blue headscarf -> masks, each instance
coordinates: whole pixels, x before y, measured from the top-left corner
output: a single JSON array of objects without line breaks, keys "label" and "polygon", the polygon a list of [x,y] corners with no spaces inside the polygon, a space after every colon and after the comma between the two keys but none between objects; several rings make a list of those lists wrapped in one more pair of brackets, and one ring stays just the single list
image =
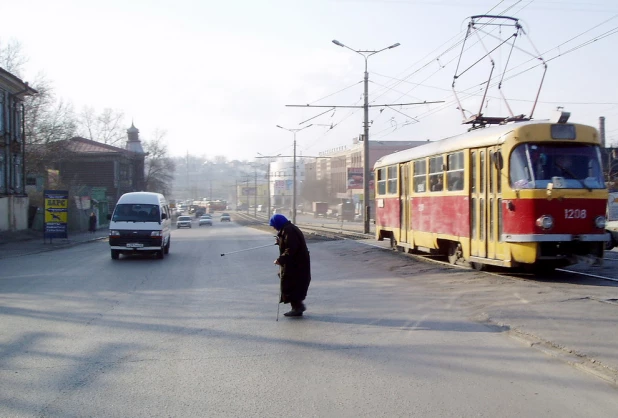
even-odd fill
[{"label": "blue headscarf", "polygon": [[284,215],[280,214],[276,214],[272,216],[270,220],[269,225],[273,227],[277,230],[280,231],[283,227],[288,221],[288,220]]}]

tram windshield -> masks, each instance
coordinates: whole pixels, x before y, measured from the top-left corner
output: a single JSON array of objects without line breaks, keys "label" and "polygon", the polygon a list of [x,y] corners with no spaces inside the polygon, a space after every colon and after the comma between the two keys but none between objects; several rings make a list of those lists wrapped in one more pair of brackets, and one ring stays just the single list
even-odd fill
[{"label": "tram windshield", "polygon": [[601,166],[601,157],[599,147],[590,145],[567,145],[523,144],[516,147],[510,155],[510,185],[516,189],[530,188],[537,189],[545,189],[551,182],[554,188],[585,189],[600,189],[605,188]]}]

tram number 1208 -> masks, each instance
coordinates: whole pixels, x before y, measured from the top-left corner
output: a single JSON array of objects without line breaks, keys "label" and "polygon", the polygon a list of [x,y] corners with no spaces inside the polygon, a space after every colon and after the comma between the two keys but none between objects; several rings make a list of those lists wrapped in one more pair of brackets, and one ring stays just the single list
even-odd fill
[{"label": "tram number 1208", "polygon": [[587,214],[586,209],[566,209],[564,210],[565,214],[565,219],[585,219]]}]

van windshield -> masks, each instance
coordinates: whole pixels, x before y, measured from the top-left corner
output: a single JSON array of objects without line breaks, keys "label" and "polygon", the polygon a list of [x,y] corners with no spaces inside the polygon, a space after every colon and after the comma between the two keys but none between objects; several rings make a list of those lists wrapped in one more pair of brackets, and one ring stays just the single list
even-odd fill
[{"label": "van windshield", "polygon": [[158,205],[148,204],[120,204],[115,207],[112,219],[113,221],[140,222],[161,222],[161,217]]}]

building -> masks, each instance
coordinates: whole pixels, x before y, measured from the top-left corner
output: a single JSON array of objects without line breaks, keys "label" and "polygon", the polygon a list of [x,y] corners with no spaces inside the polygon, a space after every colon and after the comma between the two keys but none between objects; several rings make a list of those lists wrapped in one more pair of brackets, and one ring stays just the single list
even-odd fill
[{"label": "building", "polygon": [[54,159],[47,164],[44,184],[47,189],[65,189],[69,191],[70,198],[69,215],[69,230],[83,230],[87,225],[87,215],[94,210],[100,224],[106,222],[107,214],[111,212],[120,196],[125,193],[145,190],[145,175],[144,171],[146,155],[139,139],[139,131],[133,124],[127,131],[128,138],[124,148],[118,147],[79,137],[75,137],[64,141],[58,141],[47,146],[59,150]]},{"label": "building", "polygon": [[[284,160],[270,162],[269,169],[271,204],[274,208],[279,207],[290,209],[293,207],[294,175],[294,161],[291,159],[282,159]],[[297,203],[300,203],[298,196],[300,196],[303,185],[305,181],[305,159],[302,157],[296,157],[296,181]]]},{"label": "building", "polygon": [[[354,139],[352,145],[335,148],[318,153],[321,158],[310,164],[307,170],[315,181],[325,180],[328,196],[332,202],[345,198],[354,199],[356,203],[363,202],[363,142]],[[369,166],[371,171],[376,161],[383,156],[399,151],[425,144],[427,141],[373,141],[369,140]],[[373,192],[373,179],[370,179],[370,192]],[[374,200],[372,195],[369,200]]]},{"label": "building", "polygon": [[17,77],[1,68],[0,69],[0,231],[12,231],[28,229],[28,216],[29,200],[25,190],[25,146],[24,123],[24,111],[23,102],[26,96],[38,93]]}]

